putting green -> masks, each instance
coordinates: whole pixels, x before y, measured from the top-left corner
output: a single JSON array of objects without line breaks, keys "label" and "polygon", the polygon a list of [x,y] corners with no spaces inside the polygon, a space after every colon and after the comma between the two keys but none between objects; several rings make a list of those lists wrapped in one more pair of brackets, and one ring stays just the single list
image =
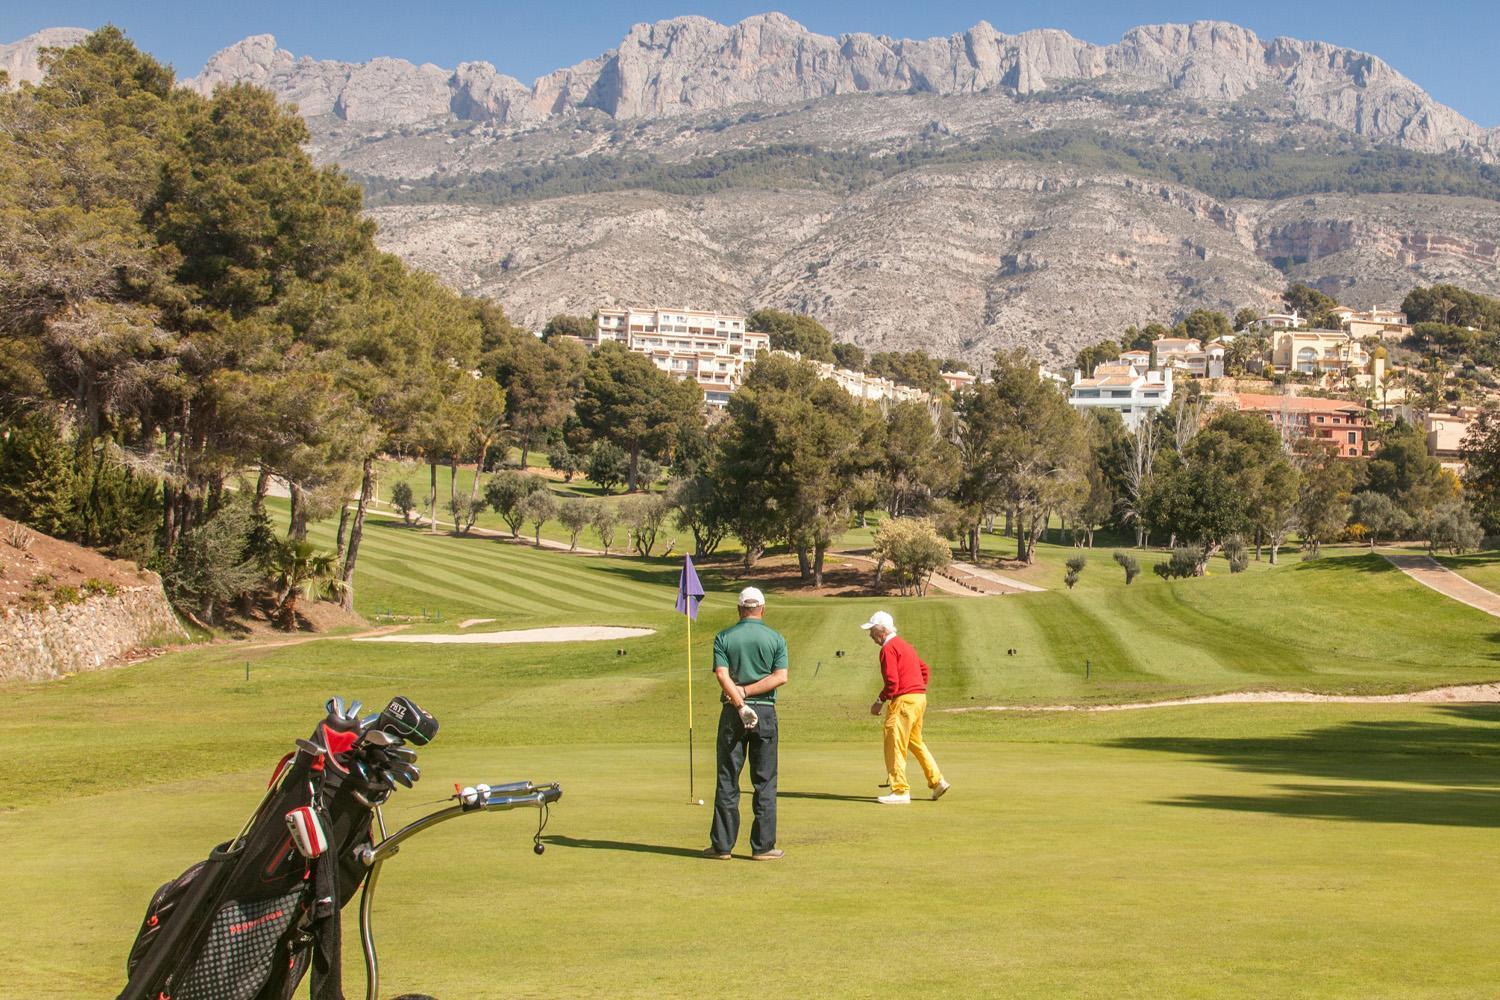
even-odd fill
[{"label": "putting green", "polygon": [[[794,701],[785,706],[780,813],[783,862],[727,861],[701,859],[710,810],[688,805],[682,747],[594,744],[560,747],[428,747],[426,779],[395,798],[392,819],[416,814],[451,781],[558,778],[567,790],[550,823],[546,856],[532,856],[533,814],[474,815],[417,838],[384,871],[377,917],[387,996],[418,989],[441,997],[880,996],[1110,996],[1489,997],[1498,963],[1487,921],[1500,868],[1492,845],[1500,820],[1499,711],[1296,706],[1169,710],[1143,718],[996,725],[991,741],[954,740],[938,720],[929,737],[955,787],[942,802],[883,808],[870,801],[882,769],[873,727],[862,743],[802,744]],[[149,890],[229,833],[253,804],[264,768],[201,780],[166,780],[151,789],[71,797],[1,817],[0,904],[11,917],[6,997],[110,996]],[[444,735],[472,745],[474,725],[451,719]],[[349,994],[362,993],[357,961],[349,951]],[[705,798],[711,771],[702,754],[697,779]]]}]

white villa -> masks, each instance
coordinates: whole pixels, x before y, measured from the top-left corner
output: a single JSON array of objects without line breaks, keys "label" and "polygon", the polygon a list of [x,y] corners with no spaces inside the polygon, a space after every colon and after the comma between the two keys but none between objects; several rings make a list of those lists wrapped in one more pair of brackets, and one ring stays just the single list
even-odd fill
[{"label": "white villa", "polygon": [[[1185,375],[1198,378],[1223,378],[1226,343],[1218,340],[1211,342],[1205,347],[1199,340],[1190,338],[1161,338],[1153,341],[1153,349],[1156,359],[1156,366],[1161,369],[1175,369]],[[1124,363],[1133,363],[1141,352],[1128,352],[1119,359]],[[1127,354],[1132,360],[1127,362]]]},{"label": "white villa", "polygon": [[1092,377],[1085,378],[1081,371],[1075,370],[1069,397],[1070,404],[1081,411],[1099,408],[1118,410],[1128,430],[1135,431],[1142,421],[1171,402],[1173,387],[1173,367],[1167,367],[1161,370],[1148,370],[1143,366],[1123,364],[1101,364],[1096,367]]}]

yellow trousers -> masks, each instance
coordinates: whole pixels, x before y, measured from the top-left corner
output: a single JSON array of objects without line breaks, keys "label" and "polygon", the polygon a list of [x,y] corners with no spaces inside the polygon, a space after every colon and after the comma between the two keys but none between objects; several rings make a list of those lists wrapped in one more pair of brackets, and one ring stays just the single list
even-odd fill
[{"label": "yellow trousers", "polygon": [[926,694],[919,693],[898,696],[888,702],[884,722],[884,747],[891,794],[910,792],[906,774],[906,757],[908,750],[915,756],[923,771],[929,787],[934,788],[943,782],[942,775],[934,758],[922,739],[922,728],[926,707]]}]

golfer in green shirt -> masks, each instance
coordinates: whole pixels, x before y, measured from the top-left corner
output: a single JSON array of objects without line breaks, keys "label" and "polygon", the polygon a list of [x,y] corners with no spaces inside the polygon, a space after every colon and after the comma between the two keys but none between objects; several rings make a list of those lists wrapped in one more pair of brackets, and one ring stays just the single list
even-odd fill
[{"label": "golfer in green shirt", "polygon": [[776,860],[784,855],[776,846],[776,810],[778,727],[775,707],[776,689],[787,682],[788,659],[785,638],[762,622],[766,600],[759,589],[749,586],[740,592],[738,603],[739,622],[716,635],[713,647],[713,670],[722,690],[722,706],[717,735],[717,786],[709,846],[703,853],[708,857],[727,861],[739,835],[739,779],[748,755],[752,785],[754,820],[749,837],[753,860]]}]

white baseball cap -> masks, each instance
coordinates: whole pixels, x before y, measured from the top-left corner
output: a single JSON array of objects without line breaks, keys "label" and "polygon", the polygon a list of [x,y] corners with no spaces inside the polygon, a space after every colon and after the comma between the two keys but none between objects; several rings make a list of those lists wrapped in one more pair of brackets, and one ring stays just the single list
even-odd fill
[{"label": "white baseball cap", "polygon": [[896,631],[892,616],[888,613],[884,611],[875,611],[867,622],[859,626],[866,631],[875,627],[882,627],[892,632]]},{"label": "white baseball cap", "polygon": [[742,607],[761,607],[765,605],[765,599],[761,590],[752,586],[743,589],[740,593],[738,599],[738,605]]}]

